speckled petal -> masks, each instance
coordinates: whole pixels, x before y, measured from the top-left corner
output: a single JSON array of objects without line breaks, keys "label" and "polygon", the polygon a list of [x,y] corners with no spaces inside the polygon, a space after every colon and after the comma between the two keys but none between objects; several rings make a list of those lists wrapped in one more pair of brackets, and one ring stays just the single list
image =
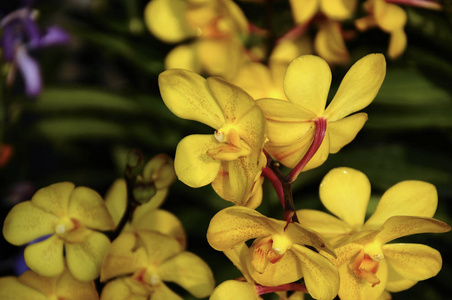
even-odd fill
[{"label": "speckled petal", "polygon": [[61,182],[42,188],[35,193],[32,198],[31,201],[33,204],[50,213],[54,214],[59,217],[66,216],[68,208],[69,198],[74,188],[74,184],[69,182]]},{"label": "speckled petal", "polygon": [[303,209],[296,212],[301,225],[305,227],[313,230],[321,234],[326,238],[331,238],[340,235],[346,234],[351,232],[351,226],[345,222],[327,213],[320,211],[308,209]]},{"label": "speckled petal", "polygon": [[55,235],[52,236],[43,241],[30,245],[25,248],[24,255],[25,261],[27,265],[30,269],[43,276],[51,277],[56,276],[62,273],[64,269],[64,263],[63,248],[64,242],[59,238]]},{"label": "speckled petal", "polygon": [[32,288],[18,281],[17,277],[10,276],[5,277],[0,277],[0,299],[7,300],[48,300],[47,296]]}]

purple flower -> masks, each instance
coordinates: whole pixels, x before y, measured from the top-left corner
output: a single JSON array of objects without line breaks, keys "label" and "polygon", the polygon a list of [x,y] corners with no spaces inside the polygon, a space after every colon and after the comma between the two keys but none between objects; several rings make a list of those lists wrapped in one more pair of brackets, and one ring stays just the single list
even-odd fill
[{"label": "purple flower", "polygon": [[53,45],[65,43],[69,41],[69,35],[63,30],[56,26],[48,27],[45,31],[41,31],[34,19],[36,15],[29,5],[14,11],[1,19],[0,24],[3,34],[1,38],[1,44],[4,60],[11,63],[11,70],[7,77],[8,84],[12,84],[17,68],[20,72],[24,80],[26,92],[27,95],[32,97],[36,96],[40,93],[42,86],[39,64],[29,55],[29,51],[31,51]]}]

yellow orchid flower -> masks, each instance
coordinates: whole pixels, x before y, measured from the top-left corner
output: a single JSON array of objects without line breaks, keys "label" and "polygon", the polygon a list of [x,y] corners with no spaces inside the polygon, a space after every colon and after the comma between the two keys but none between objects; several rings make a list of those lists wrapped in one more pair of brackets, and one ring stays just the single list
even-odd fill
[{"label": "yellow orchid flower", "polygon": [[302,56],[294,59],[287,69],[284,80],[284,91],[289,101],[273,99],[261,99],[256,101],[257,105],[263,110],[267,123],[267,133],[269,141],[265,146],[266,151],[287,167],[294,168],[291,175],[292,181],[301,170],[305,171],[319,166],[325,161],[330,153],[336,153],[344,146],[352,141],[367,120],[367,114],[360,113],[347,117],[348,115],[365,107],[373,101],[385,77],[386,67],[384,56],[380,54],[370,54],[356,62],[350,69],[344,78],[335,96],[325,110],[325,106],[331,82],[331,71],[327,63],[321,58],[310,55]]},{"label": "yellow orchid flower", "polygon": [[47,300],[60,299],[75,300],[79,299],[94,300],[100,299],[99,297],[93,281],[79,281],[74,278],[66,268],[61,274],[54,277],[48,277],[42,276],[30,270],[17,277],[9,276],[0,278],[0,299],[5,300],[31,299],[36,300]]},{"label": "yellow orchid flower", "polygon": [[[147,299],[151,297],[157,299],[182,299],[165,285],[164,281],[176,283],[198,298],[206,297],[211,293],[214,287],[213,273],[204,261],[193,253],[184,251],[181,245],[175,238],[155,231],[145,230],[141,230],[134,232],[125,232],[119,235],[112,243],[101,269],[101,282],[117,277],[104,288],[101,299],[120,299],[112,296],[118,291],[122,291],[122,295],[140,294]],[[120,277],[133,274],[129,277]]]},{"label": "yellow orchid flower", "polygon": [[184,68],[198,73],[203,72],[213,75],[220,75],[229,79],[236,71],[245,58],[245,49],[241,40],[247,37],[249,31],[247,19],[237,4],[230,0],[212,0],[208,1],[190,0],[151,0],[145,8],[145,21],[150,31],[157,37],[165,42],[177,43],[192,38],[196,38],[192,42],[178,46],[171,51],[165,60],[166,69],[177,68]]},{"label": "yellow orchid flower", "polygon": [[250,205],[257,208],[261,199],[261,184],[260,174],[266,163],[266,158],[262,151],[265,135],[265,119],[262,112],[251,97],[241,89],[219,78],[211,77],[206,79],[190,71],[176,69],[165,71],[159,75],[159,85],[162,98],[168,108],[176,115],[182,118],[199,121],[215,129],[215,133],[211,135],[191,135],[181,140],[177,147],[174,164],[176,174],[181,181],[192,187],[201,187],[211,183],[213,188],[222,198],[240,205]]},{"label": "yellow orchid flower", "polygon": [[407,19],[406,12],[401,7],[383,0],[369,0],[364,3],[364,9],[370,14],[359,19],[355,20],[355,25],[360,31],[364,31],[370,28],[377,26],[382,30],[390,34],[390,38],[388,50],[388,56],[393,59],[399,57],[405,50],[407,43],[407,38],[404,29]]},{"label": "yellow orchid flower", "polygon": [[324,59],[331,65],[343,65],[348,63],[350,59],[349,53],[345,44],[340,23],[336,21],[330,20],[324,20],[319,23],[319,28],[314,40],[314,46],[317,54]]},{"label": "yellow orchid flower", "polygon": [[357,0],[306,0],[302,1],[296,0],[289,0],[293,17],[296,23],[300,24],[310,20],[316,13],[320,12],[326,15],[329,19],[336,20],[344,20],[350,17],[353,13],[356,7]]},{"label": "yellow orchid flower", "polygon": [[30,201],[20,203],[13,207],[6,217],[3,228],[3,234],[6,240],[14,245],[23,245],[48,235],[46,239],[27,246],[24,253],[25,262],[30,269],[43,276],[53,277],[62,273],[65,265],[65,257],[67,266],[72,275],[78,280],[87,281],[93,280],[99,276],[100,267],[110,244],[109,239],[103,234],[94,230],[112,230],[115,226],[114,222],[108,211],[102,198],[94,191],[85,187],[75,187],[73,183],[66,182],[51,185],[37,191]]},{"label": "yellow orchid flower", "polygon": [[255,282],[264,286],[278,286],[296,281],[303,277],[308,292],[316,299],[332,299],[336,296],[339,285],[339,280],[337,270],[329,260],[306,246],[312,247],[318,250],[320,249],[333,255],[333,251],[318,234],[303,227],[297,223],[290,223],[269,218],[250,208],[237,206],[224,209],[217,213],[212,219],[208,228],[207,237],[209,243],[214,249],[227,252],[232,250],[236,247],[242,247],[245,242],[251,239],[256,239],[246,254],[246,267],[250,275]]},{"label": "yellow orchid flower", "polygon": [[329,239],[335,248],[338,257],[330,259],[338,266],[341,277],[339,295],[340,299],[378,299],[385,291],[398,292],[409,288],[419,281],[435,276],[441,269],[442,261],[440,253],[434,249],[424,245],[400,243],[392,244],[387,243],[398,238],[413,234],[430,232],[437,233],[450,231],[450,226],[433,218],[437,205],[437,194],[434,185],[420,181],[404,181],[395,185],[385,192],[372,216],[364,223],[365,215],[370,195],[370,182],[363,173],[349,168],[335,168],[327,174],[320,185],[320,197],[322,202],[337,218],[326,213],[312,210],[301,210],[297,212],[301,224],[322,234]]}]

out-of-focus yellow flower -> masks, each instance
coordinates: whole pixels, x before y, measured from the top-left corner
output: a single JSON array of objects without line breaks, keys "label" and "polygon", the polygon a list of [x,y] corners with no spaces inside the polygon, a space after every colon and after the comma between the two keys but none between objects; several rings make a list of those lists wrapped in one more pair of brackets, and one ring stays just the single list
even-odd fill
[{"label": "out-of-focus yellow flower", "polygon": [[24,245],[42,237],[49,236],[45,240],[26,246],[24,254],[25,262],[30,269],[41,275],[51,277],[61,274],[64,270],[65,260],[63,253],[63,247],[67,266],[72,275],[79,280],[88,281],[99,277],[100,267],[110,244],[109,239],[103,234],[94,230],[113,230],[115,225],[102,198],[94,190],[84,187],[74,187],[74,183],[64,182],[51,185],[37,191],[30,201],[21,202],[13,208],[6,217],[3,228],[3,235],[8,242],[15,245]]},{"label": "out-of-focus yellow flower", "polygon": [[245,51],[242,40],[246,38],[249,31],[247,19],[237,4],[230,0],[151,0],[145,10],[145,20],[150,31],[161,40],[168,42],[177,43],[192,38],[196,39],[194,41],[178,46],[169,53],[165,61],[166,68],[184,68],[198,73],[205,72],[211,75],[220,75],[229,79],[237,70],[245,58]]},{"label": "out-of-focus yellow flower", "polygon": [[316,122],[323,122],[326,127],[325,138],[316,153],[303,170],[312,169],[322,164],[327,158],[330,153],[336,153],[344,146],[352,141],[367,120],[367,113],[360,113],[347,117],[348,115],[365,107],[373,101],[385,77],[386,67],[384,56],[380,54],[370,54],[356,62],[350,69],[344,78],[335,96],[325,110],[325,106],[331,82],[331,71],[327,63],[321,58],[309,55],[298,57],[289,65],[284,80],[284,91],[289,100],[263,99],[256,101],[257,105],[262,109],[267,120],[267,132],[269,141],[265,146],[265,150],[287,167],[294,168],[304,156],[312,143],[316,134]]},{"label": "out-of-focus yellow flower", "polygon": [[[113,242],[102,266],[101,275],[101,282],[114,278],[119,277],[106,285],[102,292],[101,299],[124,299],[133,295],[139,295],[146,299],[150,296],[154,299],[183,299],[168,288],[164,282],[173,282],[179,285],[198,298],[209,296],[215,286],[212,272],[203,260],[191,252],[183,251],[183,247],[175,238],[155,231],[145,230],[140,230],[136,232],[125,232],[119,235]],[[129,277],[121,277],[133,274]]]},{"label": "out-of-focus yellow flower", "polygon": [[407,16],[405,11],[397,5],[381,0],[368,0],[364,5],[365,10],[370,14],[360,19],[355,20],[355,25],[360,31],[364,31],[370,28],[377,26],[382,30],[390,34],[390,38],[388,50],[388,56],[393,59],[399,57],[405,50],[407,43],[407,38],[404,29],[407,20]]},{"label": "out-of-focus yellow flower", "polygon": [[334,256],[334,253],[328,244],[317,234],[296,223],[290,223],[269,218],[249,208],[236,206],[224,209],[217,213],[212,219],[208,228],[207,237],[209,244],[215,249],[221,251],[230,251],[236,247],[247,247],[243,245],[247,240],[256,239],[246,254],[246,267],[254,281],[265,286],[276,286],[296,281],[303,277],[307,290],[316,299],[333,299],[337,294],[339,286],[339,279],[336,267],[326,258],[306,246],[325,251]]},{"label": "out-of-focus yellow flower", "polygon": [[297,0],[289,0],[291,6],[293,18],[297,24],[301,24],[311,19],[316,13],[320,12],[326,15],[329,19],[336,20],[344,20],[350,17],[353,13],[355,9],[357,0],[305,0],[301,1]]},{"label": "out-of-focus yellow flower", "polygon": [[436,250],[425,245],[400,243],[392,244],[387,243],[398,238],[413,234],[430,232],[437,233],[450,231],[450,226],[433,218],[437,205],[437,194],[434,185],[420,181],[404,181],[395,185],[385,192],[372,216],[364,223],[365,215],[370,195],[370,182],[363,173],[349,168],[337,168],[327,173],[320,186],[320,197],[322,202],[337,218],[326,213],[312,210],[299,210],[297,214],[303,225],[316,231],[328,238],[335,248],[337,257],[331,259],[339,269],[341,279],[339,293],[340,299],[378,299],[385,290],[396,292],[408,289],[419,281],[435,276],[441,269],[442,261],[440,253]]},{"label": "out-of-focus yellow flower", "polygon": [[262,112],[251,97],[241,89],[219,78],[213,77],[206,79],[190,71],[176,69],[165,71],[159,75],[159,85],[162,98],[169,109],[176,115],[182,118],[199,121],[215,129],[215,133],[208,135],[191,135],[183,139],[177,146],[175,160],[175,168],[176,174],[181,181],[192,187],[200,187],[212,183],[212,187],[222,198],[240,205],[250,205],[257,208],[261,199],[261,184],[260,174],[266,163],[266,158],[262,151],[265,135],[265,119]]},{"label": "out-of-focus yellow flower", "polygon": [[270,56],[268,66],[261,63],[250,61],[242,65],[239,71],[231,82],[242,88],[255,99],[265,98],[286,99],[283,87],[283,81],[286,70],[291,61],[298,56],[312,53],[312,47],[310,39],[306,36],[301,36],[294,38],[283,38],[277,43]]},{"label": "out-of-focus yellow flower", "polygon": [[0,278],[0,299],[5,300],[17,300],[21,299],[40,300],[64,299],[73,300],[83,299],[90,300],[95,300],[99,299],[95,286],[93,281],[78,281],[66,269],[61,274],[54,277],[44,277],[30,270],[17,277],[10,276]]},{"label": "out-of-focus yellow flower", "polygon": [[349,62],[350,56],[346,46],[342,35],[342,31],[340,23],[336,21],[330,20],[324,20],[319,23],[319,28],[314,41],[314,46],[317,54],[327,61],[330,65],[343,65]]}]

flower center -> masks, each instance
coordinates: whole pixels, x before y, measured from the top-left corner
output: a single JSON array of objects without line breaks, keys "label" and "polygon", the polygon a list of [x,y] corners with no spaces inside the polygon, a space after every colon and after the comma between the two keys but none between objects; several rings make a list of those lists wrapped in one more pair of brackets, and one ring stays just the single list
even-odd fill
[{"label": "flower center", "polygon": [[68,217],[64,217],[64,218],[59,219],[54,228],[55,233],[59,236],[62,237],[66,236],[68,232],[69,232],[75,228],[76,228],[76,224],[69,218]]},{"label": "flower center", "polygon": [[290,248],[291,242],[287,238],[283,236],[275,235],[275,236],[262,239],[257,244],[254,250],[252,255],[251,264],[256,271],[263,274],[269,263],[276,263],[283,258],[286,250]]},{"label": "flower center", "polygon": [[379,265],[379,261],[372,259],[367,253],[366,255],[363,249],[355,258],[353,262],[348,266],[354,273],[356,275],[362,278],[372,284],[372,288],[373,287],[381,282],[376,275]]},{"label": "flower center", "polygon": [[207,155],[217,160],[230,161],[236,160],[240,157],[249,155],[251,153],[251,149],[246,142],[242,141],[237,130],[234,128],[229,126],[225,126],[214,132],[214,136],[216,140],[220,143],[220,145],[207,151]]}]

